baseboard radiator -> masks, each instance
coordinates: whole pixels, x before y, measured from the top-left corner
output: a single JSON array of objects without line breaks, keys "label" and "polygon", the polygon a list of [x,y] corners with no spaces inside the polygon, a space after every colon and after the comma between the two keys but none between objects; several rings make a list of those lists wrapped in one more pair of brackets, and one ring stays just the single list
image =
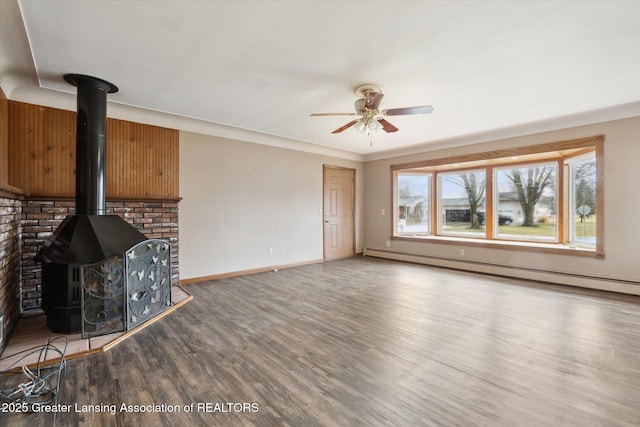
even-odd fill
[{"label": "baseboard radiator", "polygon": [[640,295],[640,282],[601,277],[598,277],[522,267],[481,262],[470,260],[455,260],[443,257],[398,252],[387,250],[364,248],[363,252],[364,256],[409,262],[453,269],[515,278],[592,289],[635,295]]}]

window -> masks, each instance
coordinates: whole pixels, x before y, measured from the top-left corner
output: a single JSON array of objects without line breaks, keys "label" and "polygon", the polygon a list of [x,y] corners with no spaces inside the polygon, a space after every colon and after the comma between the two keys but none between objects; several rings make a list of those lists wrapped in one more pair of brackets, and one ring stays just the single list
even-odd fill
[{"label": "window", "polygon": [[478,154],[392,166],[394,198],[394,228],[392,238],[422,239],[446,243],[463,241],[467,244],[512,246],[517,249],[547,251],[552,252],[573,250],[578,255],[603,257],[602,207],[602,157],[604,136],[594,137]]},{"label": "window", "polygon": [[432,174],[426,172],[412,171],[404,172],[397,173],[397,198],[395,202],[397,215],[396,232],[403,235],[421,235],[430,234],[430,214],[431,186]]},{"label": "window", "polygon": [[438,197],[440,217],[438,222],[440,234],[473,237],[485,237],[485,171],[481,170],[443,173],[438,174]]},{"label": "window", "polygon": [[596,243],[596,229],[598,212],[596,206],[596,160],[593,152],[588,154],[566,161],[570,178],[569,185],[571,195],[569,209],[569,225],[570,231],[569,240],[572,244],[594,247]]},{"label": "window", "polygon": [[497,215],[494,215],[495,234],[496,238],[519,240],[525,240],[558,241],[557,214],[557,162],[543,162],[524,165],[514,165],[494,169],[496,188],[495,192],[497,196],[495,200]]}]

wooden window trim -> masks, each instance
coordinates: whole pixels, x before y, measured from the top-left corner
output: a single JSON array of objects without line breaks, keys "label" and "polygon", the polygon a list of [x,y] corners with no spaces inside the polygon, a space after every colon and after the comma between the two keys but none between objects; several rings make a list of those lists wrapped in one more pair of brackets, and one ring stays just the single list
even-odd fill
[{"label": "wooden window trim", "polygon": [[489,240],[478,238],[466,238],[450,236],[436,236],[432,235],[426,236],[399,236],[391,236],[390,240],[399,241],[430,243],[448,245],[463,245],[466,247],[475,247],[489,249],[517,250],[521,251],[559,255],[566,255],[602,259],[605,257],[593,249],[554,243],[542,243],[527,241],[505,240]]},{"label": "wooden window trim", "polygon": [[[488,161],[510,157],[516,157],[553,152],[559,152],[571,150],[587,150],[600,144],[604,141],[604,135],[598,135],[592,137],[568,140],[529,146],[506,149],[495,150],[487,152],[462,155],[413,162],[395,165],[391,165],[391,171],[399,170],[435,167],[449,164],[466,163],[474,161]],[[468,166],[460,169],[470,169],[474,166]],[[530,163],[530,160],[523,160],[522,163]],[[572,156],[577,153],[571,153]]]}]

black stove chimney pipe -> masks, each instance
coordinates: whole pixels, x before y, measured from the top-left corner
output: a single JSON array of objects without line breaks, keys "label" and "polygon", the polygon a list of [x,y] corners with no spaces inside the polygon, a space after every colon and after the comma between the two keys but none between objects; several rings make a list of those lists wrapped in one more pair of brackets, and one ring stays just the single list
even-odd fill
[{"label": "black stove chimney pipe", "polygon": [[78,74],[65,74],[63,80],[77,87],[77,119],[76,142],[76,215],[106,215],[106,102],[107,94],[117,92],[118,88],[109,82],[90,76]]}]

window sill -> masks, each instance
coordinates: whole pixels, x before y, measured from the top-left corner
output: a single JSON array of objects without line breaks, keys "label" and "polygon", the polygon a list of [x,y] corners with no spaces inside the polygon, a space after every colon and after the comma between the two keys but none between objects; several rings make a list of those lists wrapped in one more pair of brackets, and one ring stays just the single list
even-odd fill
[{"label": "window sill", "polygon": [[440,244],[459,245],[464,245],[468,247],[477,247],[495,249],[503,249],[554,254],[559,255],[586,257],[601,259],[605,259],[604,252],[597,252],[595,248],[588,248],[564,244],[535,242],[526,242],[495,240],[480,240],[476,238],[472,238],[443,236],[417,236],[392,236],[391,239],[398,241],[419,242]]}]

